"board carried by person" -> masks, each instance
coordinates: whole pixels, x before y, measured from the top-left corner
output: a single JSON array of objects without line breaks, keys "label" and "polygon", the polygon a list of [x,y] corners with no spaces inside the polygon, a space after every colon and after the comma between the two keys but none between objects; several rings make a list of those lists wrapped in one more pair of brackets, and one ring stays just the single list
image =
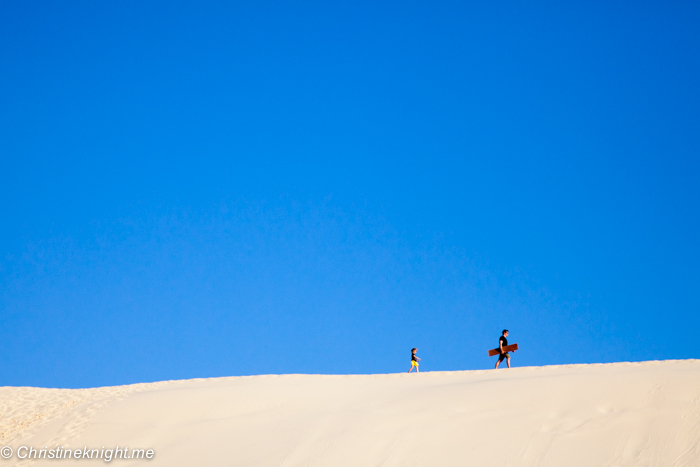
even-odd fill
[{"label": "board carried by person", "polygon": [[[517,350],[519,350],[518,343],[506,346],[503,348],[505,352],[511,352]],[[491,357],[500,353],[500,348],[496,348],[488,351],[488,356]]]}]

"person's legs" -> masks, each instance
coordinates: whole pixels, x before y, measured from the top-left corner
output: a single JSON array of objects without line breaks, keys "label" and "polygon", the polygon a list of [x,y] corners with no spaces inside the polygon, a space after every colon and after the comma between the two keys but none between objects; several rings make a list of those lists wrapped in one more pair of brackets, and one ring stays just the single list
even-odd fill
[{"label": "person's legs", "polygon": [[510,367],[510,356],[507,352],[503,354],[500,354],[497,362],[495,366],[495,369],[499,369],[498,368],[501,362],[505,359],[507,359],[507,364],[509,369]]},{"label": "person's legs", "polygon": [[412,371],[413,367],[413,365],[411,365],[410,370],[409,368],[408,373],[410,373]]}]

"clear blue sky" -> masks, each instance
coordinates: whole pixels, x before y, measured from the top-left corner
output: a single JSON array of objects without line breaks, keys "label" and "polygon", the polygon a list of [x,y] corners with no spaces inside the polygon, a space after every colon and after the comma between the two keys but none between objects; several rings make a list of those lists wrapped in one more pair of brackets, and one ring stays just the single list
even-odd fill
[{"label": "clear blue sky", "polygon": [[515,366],[700,357],[696,336],[700,318],[698,231],[700,227],[700,5],[696,2],[424,2],[352,1],[320,2],[2,2],[0,14],[0,385],[83,387],[185,378],[272,373],[375,373],[408,371],[411,347],[418,346],[423,370],[489,369],[495,362],[486,356],[505,327],[522,349],[513,359]]}]

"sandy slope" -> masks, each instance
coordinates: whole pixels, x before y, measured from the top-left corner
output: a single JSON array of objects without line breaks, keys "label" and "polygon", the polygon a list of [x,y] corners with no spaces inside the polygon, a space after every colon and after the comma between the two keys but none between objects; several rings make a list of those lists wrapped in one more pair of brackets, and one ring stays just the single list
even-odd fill
[{"label": "sandy slope", "polygon": [[[568,466],[700,466],[700,360],[517,368],[509,370],[351,376],[294,375],[215,378],[82,390],[22,388],[0,388],[0,446],[9,445],[16,453],[19,446],[79,448],[140,447],[156,451],[152,460],[115,459],[116,465],[211,466]],[[15,456],[1,465],[102,465],[105,460],[18,460]]]}]

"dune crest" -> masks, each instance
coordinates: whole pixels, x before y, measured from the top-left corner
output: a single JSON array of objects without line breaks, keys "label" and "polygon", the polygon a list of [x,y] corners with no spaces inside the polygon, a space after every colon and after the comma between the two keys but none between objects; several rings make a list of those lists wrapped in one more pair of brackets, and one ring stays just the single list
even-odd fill
[{"label": "dune crest", "polygon": [[[156,453],[151,460],[113,459],[119,465],[142,464],[172,466],[210,465],[273,466],[629,466],[657,465],[683,467],[700,466],[700,360],[533,367],[495,370],[376,375],[275,375],[187,380],[104,388],[73,390],[0,387],[0,444],[12,447],[15,453],[22,446],[71,449],[125,447],[151,449]],[[18,459],[14,455],[5,465],[40,465],[53,462],[48,459]],[[60,465],[69,466],[105,460],[63,459]]]}]

